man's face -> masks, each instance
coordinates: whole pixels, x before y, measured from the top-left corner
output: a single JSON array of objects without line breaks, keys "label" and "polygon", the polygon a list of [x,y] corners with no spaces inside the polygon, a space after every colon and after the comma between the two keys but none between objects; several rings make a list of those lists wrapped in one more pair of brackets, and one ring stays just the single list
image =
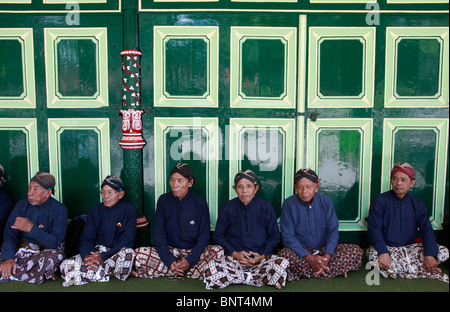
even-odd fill
[{"label": "man's face", "polygon": [[104,185],[101,192],[103,203],[107,208],[112,207],[124,196],[125,192],[123,191],[117,191],[107,185]]},{"label": "man's face", "polygon": [[179,199],[183,199],[187,194],[189,190],[189,187],[192,187],[194,180],[189,180],[178,173],[175,173],[170,176],[169,184],[172,190],[173,195]]},{"label": "man's face", "polygon": [[48,190],[44,188],[36,182],[31,182],[28,188],[28,190],[27,194],[29,203],[33,205],[40,205],[44,203],[51,195],[51,190]]},{"label": "man's face", "polygon": [[411,179],[409,176],[402,172],[396,172],[391,178],[391,182],[392,188],[396,195],[400,198],[404,198],[408,192],[410,188],[414,186],[415,182],[415,180]]},{"label": "man's face", "polygon": [[252,200],[255,196],[259,188],[259,185],[256,185],[249,180],[244,178],[243,178],[235,185],[233,187],[236,192],[239,199],[244,205],[248,205]]},{"label": "man's face", "polygon": [[319,184],[311,181],[306,178],[302,178],[295,184],[295,188],[300,199],[305,202],[311,202],[315,194],[319,187]]}]

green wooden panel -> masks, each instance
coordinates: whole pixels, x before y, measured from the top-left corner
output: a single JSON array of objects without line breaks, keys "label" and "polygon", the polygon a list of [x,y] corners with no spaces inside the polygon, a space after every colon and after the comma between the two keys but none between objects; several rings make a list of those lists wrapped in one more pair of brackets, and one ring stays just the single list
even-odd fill
[{"label": "green wooden panel", "polygon": [[364,72],[364,47],[361,41],[357,40],[339,40],[323,40],[320,44],[320,71],[319,92],[324,96],[358,96],[363,93],[364,83],[362,72]]},{"label": "green wooden panel", "polygon": [[285,91],[284,81],[285,73],[284,67],[286,54],[285,49],[285,44],[280,40],[247,39],[242,44],[242,68],[241,89],[244,97],[272,97],[279,98]]},{"label": "green wooden panel", "polygon": [[249,128],[242,132],[240,137],[241,147],[240,164],[241,170],[251,169],[257,175],[260,186],[257,196],[267,200],[273,204],[277,217],[281,216],[281,206],[284,199],[280,196],[284,187],[281,182],[283,179],[284,139],[282,134],[276,129],[264,128],[260,127],[259,129],[255,129]]},{"label": "green wooden panel", "polygon": [[416,181],[415,186],[411,189],[410,193],[421,198],[428,210],[429,214],[432,218],[434,213],[433,206],[434,189],[433,191],[436,163],[437,138],[435,133],[432,129],[414,130],[405,129],[395,133],[393,138],[395,142],[394,151],[394,164],[400,162],[409,162],[413,167],[416,173]]},{"label": "green wooden panel", "polygon": [[103,107],[109,105],[108,68],[108,61],[107,28],[99,28],[78,27],[74,28],[45,28],[44,34],[47,105],[50,108],[86,108]]},{"label": "green wooden panel", "polygon": [[178,163],[186,163],[190,165],[194,171],[195,183],[191,190],[205,198],[207,198],[207,176],[203,173],[207,172],[207,157],[205,154],[207,143],[207,134],[201,129],[191,129],[174,127],[169,131],[165,133],[165,144],[164,149],[169,151],[166,155],[166,169],[167,167],[166,191],[170,193],[171,189],[169,183],[169,171]]},{"label": "green wooden panel", "polygon": [[231,27],[230,62],[230,107],[235,108],[243,107],[250,108],[295,108],[297,63],[296,52],[297,32],[295,27]]},{"label": "green wooden panel", "polygon": [[100,185],[98,173],[100,169],[98,148],[99,144],[98,134],[92,130],[72,130],[68,129],[61,132],[59,137],[60,143],[60,159],[61,180],[60,184],[63,201],[69,211],[69,219],[82,214],[87,214],[92,206],[100,202],[99,195]]},{"label": "green wooden panel", "polygon": [[440,74],[441,52],[441,42],[435,39],[403,39],[398,42],[397,70],[396,93],[400,96],[421,96],[434,97],[440,93]]},{"label": "green wooden panel", "polygon": [[390,172],[395,163],[400,162],[408,162],[413,166],[416,172],[416,181],[415,185],[411,190],[412,193],[422,199],[426,205],[430,216],[430,221],[435,229],[441,229],[444,216],[444,202],[446,183],[448,148],[448,119],[412,118],[386,118],[384,121],[383,159],[381,177],[382,175],[381,193],[390,189]]},{"label": "green wooden panel", "polygon": [[[101,197],[99,193],[101,183],[106,176],[111,174],[118,175],[116,172],[111,172],[109,129],[109,120],[105,118],[100,118],[94,119],[84,118],[72,119],[68,118],[54,119],[48,118],[48,132],[49,142],[48,149],[50,161],[50,172],[55,176],[56,184],[54,197],[73,209],[73,216],[83,213],[87,213],[93,204],[101,201]],[[76,188],[83,188],[87,197],[82,201],[78,201],[73,207],[71,201],[75,199]],[[83,173],[89,178],[83,183]],[[64,198],[64,194],[69,194],[69,199]],[[80,202],[87,206],[77,206]],[[79,173],[75,173],[76,169],[80,169]]]},{"label": "green wooden panel", "polygon": [[24,198],[26,198],[29,178],[27,155],[27,138],[25,132],[14,130],[2,130],[0,133],[0,144],[1,148],[0,159],[0,163],[7,172],[7,181],[3,186],[5,190],[11,197],[16,202]]},{"label": "green wooden panel", "polygon": [[332,118],[322,118],[314,122],[307,120],[307,152],[306,167],[315,170],[319,177],[320,186],[319,191],[327,195],[333,200],[340,224],[340,230],[365,230],[367,225],[364,218],[368,215],[368,208],[370,200],[370,186],[371,180],[373,120],[367,119],[352,118],[348,119]]},{"label": "green wooden panel", "polygon": [[24,93],[25,89],[24,83],[22,57],[23,59],[22,50],[22,46],[20,40],[0,40],[0,96],[11,97],[20,97]]},{"label": "green wooden panel", "polygon": [[0,28],[0,108],[35,108],[35,102],[34,51],[33,46],[33,33],[31,28]]},{"label": "green wooden panel", "polygon": [[155,120],[154,131],[155,135],[154,144],[155,184],[154,203],[151,207],[153,211],[156,209],[156,202],[160,195],[170,191],[169,178],[170,171],[178,162],[187,163],[193,167],[196,182],[192,190],[205,198],[208,203],[210,211],[211,228],[214,229],[216,223],[218,210],[218,201],[217,203],[219,178],[218,177],[219,146],[218,142],[219,138],[220,130],[217,123],[217,118],[171,118],[157,117]]},{"label": "green wooden panel", "polygon": [[16,202],[26,197],[28,185],[31,178],[39,169],[38,162],[37,133],[36,120],[29,118],[0,118],[0,162],[7,172],[9,181],[8,180],[5,187]]},{"label": "green wooden panel", "polygon": [[165,47],[165,90],[169,96],[203,96],[208,90],[208,47],[206,42],[201,39],[171,39],[166,42]]},{"label": "green wooden panel", "polygon": [[57,64],[57,92],[65,97],[75,96],[80,97],[92,97],[98,92],[97,77],[96,73],[97,69],[96,44],[91,40],[83,39],[79,40],[65,39],[59,41],[56,46]]},{"label": "green wooden panel", "polygon": [[350,221],[359,219],[360,177],[360,156],[362,152],[361,136],[358,130],[343,130],[331,129],[321,131],[317,136],[318,151],[316,156],[317,170],[319,177],[320,187],[319,192],[324,191],[332,200],[335,205],[336,213],[340,221]]},{"label": "green wooden panel", "polygon": [[236,193],[232,188],[234,177],[239,170],[244,170],[249,169],[255,172],[260,182],[260,189],[256,195],[271,202],[275,209],[276,215],[279,217],[281,213],[281,209],[284,199],[293,194],[294,158],[294,147],[291,143],[294,139],[295,122],[290,119],[267,119],[249,118],[245,119],[237,118],[232,118],[230,124],[229,157],[230,161],[229,176],[229,199],[236,197]]},{"label": "green wooden panel", "polygon": [[319,108],[374,107],[374,89],[375,79],[374,75],[375,65],[375,28],[371,27],[309,27],[308,99],[308,108]]},{"label": "green wooden panel", "polygon": [[449,90],[449,34],[448,27],[387,27],[386,46],[385,97],[385,107],[439,107],[448,108]]},{"label": "green wooden panel", "polygon": [[153,37],[153,66],[154,85],[152,89],[154,107],[218,107],[218,101],[218,32],[218,27],[212,26],[194,26],[184,25],[182,26],[155,26],[152,34],[149,38]]}]

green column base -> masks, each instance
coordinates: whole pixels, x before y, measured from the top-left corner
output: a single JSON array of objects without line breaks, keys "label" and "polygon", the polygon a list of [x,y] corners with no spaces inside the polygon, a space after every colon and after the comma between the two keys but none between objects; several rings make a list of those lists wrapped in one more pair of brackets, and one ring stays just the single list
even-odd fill
[{"label": "green column base", "polygon": [[[123,168],[121,177],[125,186],[125,195],[124,200],[132,204],[136,209],[137,217],[139,218],[144,216],[143,209],[143,196],[144,192],[143,187],[143,153],[142,149],[123,149]],[[138,247],[150,245],[150,226],[148,225],[137,229],[135,244]]]}]

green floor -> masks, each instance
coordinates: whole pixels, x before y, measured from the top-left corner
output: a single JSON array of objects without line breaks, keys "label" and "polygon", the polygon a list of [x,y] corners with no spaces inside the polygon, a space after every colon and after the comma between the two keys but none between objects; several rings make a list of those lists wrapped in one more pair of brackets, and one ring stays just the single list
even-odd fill
[{"label": "green floor", "polygon": [[[187,279],[176,281],[169,281],[164,278],[149,279],[145,279],[130,277],[124,283],[112,277],[108,283],[91,283],[86,285],[80,286],[63,287],[61,279],[54,281],[49,280],[40,285],[29,284],[22,282],[9,282],[0,284],[0,292],[180,292],[184,293],[201,292],[210,293],[245,292],[249,293],[266,292],[280,293],[303,292],[449,292],[449,284],[437,280],[425,279],[420,279],[412,280],[400,278],[395,280],[391,279],[385,279],[380,276],[378,285],[367,285],[366,278],[370,284],[376,282],[375,274],[370,268],[365,270],[366,258],[363,264],[359,270],[350,272],[347,278],[339,277],[327,280],[317,279],[288,282],[282,290],[278,290],[273,287],[265,286],[260,288],[242,285],[233,285],[221,290],[217,289],[213,290],[206,290],[203,282],[199,280]],[[448,262],[441,265],[443,272],[449,274],[449,267]]]}]

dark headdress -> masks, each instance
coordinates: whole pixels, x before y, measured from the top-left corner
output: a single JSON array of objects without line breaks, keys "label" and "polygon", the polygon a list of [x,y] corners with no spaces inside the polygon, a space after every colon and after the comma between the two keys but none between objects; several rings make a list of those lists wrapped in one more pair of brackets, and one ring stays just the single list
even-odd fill
[{"label": "dark headdress", "polygon": [[55,188],[54,190],[55,184],[55,179],[53,175],[49,173],[38,171],[35,175],[30,181],[31,182],[35,182],[37,183],[45,189],[50,190],[51,190],[53,195],[55,192]]},{"label": "dark headdress", "polygon": [[295,185],[300,179],[305,178],[306,178],[314,183],[318,183],[318,177],[316,173],[313,170],[309,169],[299,169],[295,175],[294,182]]},{"label": "dark headdress", "polygon": [[116,191],[120,191],[124,190],[124,186],[122,180],[119,178],[115,176],[108,175],[104,180],[101,185],[101,189],[102,188],[106,185],[107,185]]},{"label": "dark headdress", "polygon": [[236,185],[240,180],[244,178],[250,181],[255,185],[259,184],[258,183],[256,174],[252,171],[248,169],[244,171],[239,171],[235,176],[234,181],[234,185]]},{"label": "dark headdress", "polygon": [[194,174],[193,169],[187,164],[183,163],[179,163],[170,171],[170,175],[175,174],[173,173],[178,173],[187,179],[190,180],[194,179]]}]

